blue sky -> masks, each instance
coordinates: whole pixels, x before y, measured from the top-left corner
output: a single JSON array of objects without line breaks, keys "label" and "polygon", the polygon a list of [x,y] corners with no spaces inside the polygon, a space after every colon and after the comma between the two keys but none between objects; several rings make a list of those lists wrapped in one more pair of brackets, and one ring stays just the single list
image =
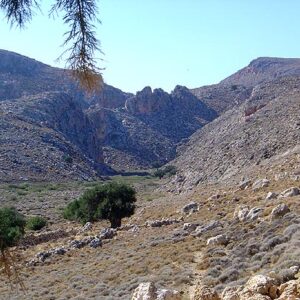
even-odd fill
[{"label": "blue sky", "polygon": [[[300,57],[300,0],[294,0],[110,0],[100,0],[99,5],[99,17],[103,23],[97,27],[97,35],[101,41],[101,47],[105,55],[101,57],[104,61],[98,65],[106,68],[103,72],[105,82],[129,92],[136,92],[148,84],[153,88],[160,87],[168,91],[172,90],[177,84],[184,85],[190,88],[216,83],[248,64],[251,60],[261,56],[294,57]],[[59,19],[53,20],[47,18],[47,9],[52,1],[44,0],[42,7],[44,15],[37,14],[25,30],[21,30],[9,27],[1,14],[1,35],[0,48],[17,52],[51,65],[63,67],[63,62],[59,63],[54,61],[62,51],[63,34],[67,29]]]}]

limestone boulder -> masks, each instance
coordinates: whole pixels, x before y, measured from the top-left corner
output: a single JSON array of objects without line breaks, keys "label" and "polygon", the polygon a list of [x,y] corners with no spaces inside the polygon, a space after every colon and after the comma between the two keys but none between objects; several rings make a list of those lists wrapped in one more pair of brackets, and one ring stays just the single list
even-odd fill
[{"label": "limestone boulder", "polygon": [[287,189],[280,193],[279,197],[282,198],[292,197],[296,196],[300,194],[300,190],[299,189],[295,187],[290,187],[292,188]]},{"label": "limestone boulder", "polygon": [[280,218],[289,212],[290,212],[290,210],[288,206],[286,204],[282,203],[280,204],[273,209],[270,216],[271,220],[274,220]]},{"label": "limestone boulder", "polygon": [[275,280],[267,276],[261,275],[257,275],[252,277],[251,277],[245,285],[245,286],[242,293],[244,295],[249,294],[247,295],[254,294],[260,294],[260,295],[269,297],[274,300],[277,296],[277,287],[275,283]]},{"label": "limestone boulder", "polygon": [[262,188],[267,187],[269,186],[270,182],[268,179],[264,178],[265,179],[259,179],[254,182],[252,186],[252,190],[256,191]]}]

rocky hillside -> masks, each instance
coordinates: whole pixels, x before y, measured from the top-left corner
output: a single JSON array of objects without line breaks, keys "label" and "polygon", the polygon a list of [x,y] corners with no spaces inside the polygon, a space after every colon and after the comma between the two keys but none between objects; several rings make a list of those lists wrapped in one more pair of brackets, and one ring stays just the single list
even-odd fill
[{"label": "rocky hillside", "polygon": [[[164,164],[175,157],[177,144],[213,119],[217,117],[217,113],[196,97],[186,88],[177,86],[171,95],[159,89],[153,91],[148,87],[139,92],[135,95],[127,93],[106,84],[102,90],[92,95],[88,95],[78,88],[69,73],[65,70],[54,68],[29,58],[0,49],[0,108],[3,114],[8,115],[13,119],[22,118],[41,129],[63,137],[78,152],[89,167],[86,178],[95,173],[100,174],[110,169],[103,166],[105,164],[118,170],[128,170],[149,168],[156,164]],[[4,153],[9,152],[9,146],[15,133],[10,128],[2,126],[1,130],[4,142],[1,146]],[[28,161],[19,159],[33,168],[35,161],[46,175],[48,168],[44,159],[39,161],[28,153]],[[36,150],[46,145],[41,144],[35,132],[30,132]],[[59,158],[63,156],[74,158],[72,152],[67,151],[61,155],[56,155],[57,163],[64,165],[64,161]],[[7,168],[15,170],[13,160],[18,158],[20,150],[11,161],[7,155]],[[13,176],[3,176],[1,180],[11,180]],[[18,174],[16,178],[29,177]],[[62,167],[57,172],[61,174]],[[57,151],[62,151],[58,146]]]},{"label": "rocky hillside", "polygon": [[[259,58],[243,69],[218,84],[191,90],[178,85],[170,94],[160,89],[151,90],[149,86],[134,95],[107,85],[99,92],[88,96],[79,88],[66,70],[51,67],[29,58],[0,49],[0,108],[3,114],[13,119],[22,118],[41,129],[63,137],[70,146],[75,149],[88,167],[85,177],[89,178],[91,174],[103,174],[112,168],[118,171],[138,170],[164,164],[175,158],[177,149],[180,149],[191,135],[203,127],[203,131],[191,139],[187,146],[193,155],[195,149],[202,161],[207,155],[214,160],[205,167],[204,177],[209,176],[211,168],[224,173],[227,168],[223,163],[217,169],[218,160],[213,155],[214,151],[219,152],[225,141],[221,135],[228,136],[243,127],[240,119],[243,114],[252,114],[253,107],[260,107],[259,101],[265,102],[285,94],[285,88],[297,93],[298,80],[280,79],[299,75],[300,69],[299,59]],[[3,153],[8,152],[15,132],[10,132],[11,129],[3,125],[0,129],[4,141],[1,145]],[[14,156],[7,156],[7,169],[14,167],[13,161],[22,153],[22,143],[19,150]],[[189,167],[191,161],[195,160],[194,156],[187,155],[187,160],[178,158],[179,169],[185,164]],[[72,157],[73,153],[67,151],[55,157],[62,166],[65,162],[58,157]],[[35,149],[39,149],[39,137],[34,132],[30,132],[35,144]],[[28,161],[22,160],[25,164],[29,163],[32,167],[37,159],[28,154]],[[36,164],[47,174],[48,166],[41,160]],[[187,167],[186,172],[193,174],[198,163],[194,163],[192,168]],[[215,139],[219,136],[220,140],[213,142],[209,135],[216,132]],[[212,125],[205,126],[222,114]],[[227,131],[230,122],[235,129]],[[19,174],[15,178],[27,177]],[[1,178],[7,181],[11,176]],[[202,150],[198,151],[198,142]],[[58,146],[57,151],[62,151]],[[195,177],[195,182],[200,179]]]},{"label": "rocky hillside", "polygon": [[300,108],[300,77],[287,77],[255,86],[249,99],[241,106],[228,111],[196,133],[190,138],[189,142],[180,149],[178,158],[172,164],[176,165],[180,171],[173,183],[179,188],[191,187],[202,182],[216,182],[237,179],[248,173],[251,167],[259,165],[288,151],[299,145],[300,136],[299,131],[300,121],[298,112]]},{"label": "rocky hillside", "polygon": [[296,76],[300,76],[300,59],[262,57],[254,60],[246,67],[223,80],[218,84],[192,89],[191,92],[195,95],[210,107],[217,111],[220,114],[241,104],[250,97],[252,91],[255,86],[262,83],[272,81],[283,77]]},{"label": "rocky hillside", "polygon": [[150,87],[145,88],[134,96],[127,99],[124,108],[114,110],[102,109],[95,107],[90,108],[87,113],[98,133],[98,136],[103,140],[105,160],[108,164],[118,169],[148,168],[158,164],[162,165],[175,157],[176,149],[177,144],[203,126],[212,120],[217,117],[217,113],[198,99],[185,87],[177,86],[170,95],[159,88],[152,91]]}]

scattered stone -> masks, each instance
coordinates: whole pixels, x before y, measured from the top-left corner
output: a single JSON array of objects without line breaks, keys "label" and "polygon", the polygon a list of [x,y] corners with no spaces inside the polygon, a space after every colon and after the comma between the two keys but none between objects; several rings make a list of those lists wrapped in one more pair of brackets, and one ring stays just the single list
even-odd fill
[{"label": "scattered stone", "polygon": [[255,207],[251,209],[247,215],[246,219],[250,221],[253,221],[258,219],[262,214],[264,210],[264,209],[259,207]]},{"label": "scattered stone", "polygon": [[282,203],[283,204],[280,204],[273,209],[270,216],[271,216],[271,220],[274,220],[283,216],[289,212],[290,212],[290,210],[288,206],[286,204]]},{"label": "scattered stone", "polygon": [[157,290],[157,295],[156,300],[181,300],[182,298],[179,292],[175,290],[159,289],[161,290]]},{"label": "scattered stone", "polygon": [[92,223],[91,222],[87,222],[79,231],[79,233],[83,233],[91,230],[92,228]]},{"label": "scattered stone", "polygon": [[156,289],[155,285],[151,282],[147,282],[145,283],[140,283],[138,287],[135,290],[133,295],[132,300],[154,300],[156,297]]},{"label": "scattered stone", "polygon": [[183,230],[186,231],[191,232],[195,230],[198,226],[198,224],[192,223],[184,223],[183,226]]},{"label": "scattered stone", "polygon": [[49,251],[44,251],[46,252],[41,252],[37,253],[36,257],[39,261],[43,262],[47,259],[45,258],[48,258],[53,254]]},{"label": "scattered stone", "polygon": [[264,178],[265,179],[259,179],[254,182],[252,186],[252,190],[256,191],[262,188],[267,187],[269,186],[270,182],[268,179]]},{"label": "scattered stone", "polygon": [[140,283],[138,287],[136,288],[132,297],[132,300],[181,300],[182,298],[179,292],[174,290],[161,289],[157,289],[155,286],[152,282],[148,282],[144,283]]},{"label": "scattered stone", "polygon": [[259,218],[262,215],[263,209],[264,208],[256,207],[249,209],[249,207],[244,205],[239,205],[241,206],[236,207],[234,214],[234,219],[237,219],[242,222],[250,221],[254,221]]},{"label": "scattered stone", "polygon": [[291,188],[284,190],[286,191],[281,192],[279,196],[280,198],[284,198],[296,196],[300,194],[300,190],[299,189],[295,187],[291,187]]},{"label": "scattered stone", "polygon": [[239,184],[239,188],[240,190],[244,190],[248,188],[250,186],[251,182],[251,180],[245,179],[246,180],[242,180]]},{"label": "scattered stone", "polygon": [[237,206],[234,212],[234,219],[237,219],[242,222],[246,221],[247,217],[248,214],[250,210],[249,206],[242,205],[238,205],[240,206]]},{"label": "scattered stone", "polygon": [[127,231],[134,233],[138,233],[139,231],[140,230],[138,225],[134,225]]},{"label": "scattered stone", "polygon": [[212,220],[212,221],[205,225],[198,226],[192,234],[192,235],[196,237],[200,237],[203,234],[218,227],[222,227],[222,225],[220,221],[218,221]]},{"label": "scattered stone", "polygon": [[222,234],[221,234],[219,235],[218,235],[214,237],[209,238],[207,241],[207,245],[226,245],[228,243],[228,239],[226,235]]},{"label": "scattered stone", "polygon": [[101,230],[99,235],[99,239],[103,240],[107,239],[111,239],[115,236],[117,235],[117,230],[112,228],[105,228]]},{"label": "scattered stone", "polygon": [[192,202],[188,204],[183,207],[181,211],[182,211],[182,213],[188,214],[196,212],[199,210],[199,207],[197,203],[196,202]]},{"label": "scattered stone", "polygon": [[179,223],[183,220],[181,219],[164,219],[160,220],[148,221],[144,224],[148,227],[159,227],[169,225],[176,223]]},{"label": "scattered stone", "polygon": [[275,174],[274,178],[276,182],[277,181],[278,181],[288,178],[289,174],[286,172],[283,173]]},{"label": "scattered stone", "polygon": [[63,247],[60,247],[56,248],[52,250],[53,254],[62,255],[63,255],[68,251]]},{"label": "scattered stone", "polygon": [[278,195],[277,193],[273,192],[268,192],[267,196],[266,196],[265,200],[269,201],[270,200],[277,199]]},{"label": "scattered stone", "polygon": [[97,238],[94,238],[89,244],[89,246],[93,248],[97,248],[102,246],[102,242],[101,239]]}]

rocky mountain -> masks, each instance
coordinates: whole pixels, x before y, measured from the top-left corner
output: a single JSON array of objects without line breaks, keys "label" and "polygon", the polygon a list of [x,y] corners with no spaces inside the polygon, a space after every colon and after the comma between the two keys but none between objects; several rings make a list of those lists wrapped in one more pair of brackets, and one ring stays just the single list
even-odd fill
[{"label": "rocky mountain", "polygon": [[250,96],[252,91],[255,86],[264,82],[267,82],[284,77],[295,76],[300,76],[300,59],[296,58],[282,58],[262,57],[254,60],[246,67],[223,80],[218,84],[192,89],[191,92],[207,105],[212,108],[220,114],[236,106],[238,106],[245,102]]},{"label": "rocky mountain", "polygon": [[191,187],[203,182],[216,182],[240,179],[247,174],[252,167],[263,164],[272,159],[279,158],[284,153],[292,153],[292,149],[299,145],[300,135],[299,131],[300,121],[298,112],[300,108],[300,77],[285,77],[258,85],[253,90],[248,100],[240,106],[228,111],[217,119],[198,131],[190,138],[189,142],[180,149],[178,158],[171,163],[176,165],[180,171],[173,183],[179,188]]},{"label": "rocky mountain", "polygon": [[[112,167],[118,170],[144,169],[159,164],[164,164],[175,157],[177,144],[181,142],[197,130],[218,116],[216,112],[196,97],[185,87],[177,87],[170,95],[160,89],[152,91],[149,86],[134,95],[105,84],[103,89],[92,95],[87,95],[76,85],[70,73],[65,70],[54,68],[24,56],[0,49],[0,108],[3,115],[8,115],[13,119],[21,118],[33,125],[52,134],[61,136],[80,154],[84,162],[90,169],[86,174],[87,179],[93,173],[102,174],[108,171]],[[3,125],[1,129],[4,143],[1,145],[3,153],[8,152],[7,148],[13,138],[13,132]],[[44,172],[49,166],[43,166],[44,160],[38,161],[29,155],[28,164],[34,169],[35,161]],[[72,156],[74,151],[67,151],[61,155],[61,150],[58,146],[56,158],[63,167],[64,163],[61,157]],[[41,143],[38,136],[34,138],[36,133],[30,132],[32,141],[35,149],[39,149],[41,145],[47,149],[46,145]],[[13,168],[13,162],[7,159],[7,169]],[[10,176],[3,176],[2,180],[10,180]],[[27,176],[23,175],[17,174],[19,179]],[[59,172],[64,178],[65,172],[61,173],[62,167]],[[20,151],[15,154],[22,153],[20,143]],[[39,176],[33,172],[32,176]]]},{"label": "rocky mountain", "polygon": [[125,103],[124,107],[113,110],[96,106],[90,107],[86,112],[93,125],[96,129],[98,138],[103,141],[105,162],[114,168],[126,170],[144,168],[148,168],[156,164],[162,165],[175,157],[177,143],[188,137],[194,132],[212,120],[217,117],[217,113],[194,96],[187,88],[178,86],[169,94],[160,89],[152,91],[150,87],[145,88],[134,96],[128,98]]}]

